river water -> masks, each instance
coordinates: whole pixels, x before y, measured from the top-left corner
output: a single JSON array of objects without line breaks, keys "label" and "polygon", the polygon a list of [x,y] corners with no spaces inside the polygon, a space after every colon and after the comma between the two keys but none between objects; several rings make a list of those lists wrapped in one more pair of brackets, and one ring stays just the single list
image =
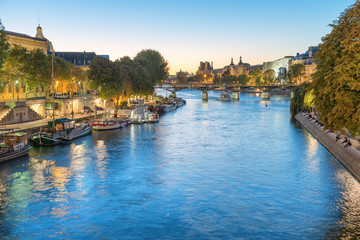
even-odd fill
[{"label": "river water", "polygon": [[208,102],[202,102],[200,91],[184,90],[177,94],[187,100],[187,104],[181,108],[162,116],[158,124],[132,125],[126,128],[107,132],[95,132],[68,145],[61,146],[32,148],[28,156],[0,165],[0,239],[228,239],[325,239],[354,237],[359,234],[360,218],[360,185],[310,134],[289,120],[289,97],[273,97],[267,104],[254,94],[241,94],[240,101],[222,102],[216,100],[217,93],[210,91]]}]

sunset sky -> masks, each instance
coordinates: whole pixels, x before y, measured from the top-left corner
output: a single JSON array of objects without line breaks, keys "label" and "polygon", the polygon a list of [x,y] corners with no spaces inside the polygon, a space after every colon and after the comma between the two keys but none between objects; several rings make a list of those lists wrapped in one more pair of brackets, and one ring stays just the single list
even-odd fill
[{"label": "sunset sky", "polygon": [[44,36],[52,42],[56,51],[92,51],[99,55],[108,54],[112,60],[126,56],[134,57],[140,50],[151,48],[159,51],[170,64],[170,73],[174,74],[180,70],[192,72],[196,71],[200,61],[214,61],[214,68],[219,68],[230,63],[232,57],[237,64],[241,55],[244,61],[253,64],[261,64],[265,61],[271,61],[287,55],[294,55],[298,52],[305,52],[308,47],[319,44],[322,37],[329,33],[331,29],[328,25],[338,18],[341,13],[356,0],[276,0],[270,1],[266,0],[250,1],[241,0],[215,1],[210,0],[206,1],[162,1],[158,0],[116,1],[77,1],[1,0],[0,5],[0,19],[7,30],[35,36],[37,26],[39,22],[43,29]]}]

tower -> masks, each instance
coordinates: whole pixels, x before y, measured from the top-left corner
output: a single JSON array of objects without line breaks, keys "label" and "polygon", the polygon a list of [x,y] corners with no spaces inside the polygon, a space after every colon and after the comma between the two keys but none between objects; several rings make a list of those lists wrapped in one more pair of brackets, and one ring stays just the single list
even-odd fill
[{"label": "tower", "polygon": [[233,58],[231,58],[231,64],[229,65],[233,66],[234,65],[233,60]]},{"label": "tower", "polygon": [[42,32],[42,28],[40,27],[40,23],[37,28],[37,32],[35,38],[44,39],[43,33]]},{"label": "tower", "polygon": [[240,56],[239,66],[240,65],[244,62],[242,62],[242,57]]}]

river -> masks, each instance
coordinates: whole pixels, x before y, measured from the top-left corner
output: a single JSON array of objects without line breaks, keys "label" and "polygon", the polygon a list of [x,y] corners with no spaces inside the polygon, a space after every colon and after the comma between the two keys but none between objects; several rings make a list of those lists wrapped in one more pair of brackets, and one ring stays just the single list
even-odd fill
[{"label": "river", "polygon": [[255,94],[241,94],[239,101],[221,102],[216,100],[217,93],[209,91],[209,101],[201,101],[201,92],[193,90],[181,90],[177,95],[187,100],[187,104],[173,112],[163,115],[157,124],[132,125],[115,131],[95,132],[68,145],[48,147],[33,147],[28,156],[0,165],[0,239],[227,239],[325,239],[354,237],[360,235],[360,185],[310,134],[289,119],[289,97],[273,97],[267,103]]}]

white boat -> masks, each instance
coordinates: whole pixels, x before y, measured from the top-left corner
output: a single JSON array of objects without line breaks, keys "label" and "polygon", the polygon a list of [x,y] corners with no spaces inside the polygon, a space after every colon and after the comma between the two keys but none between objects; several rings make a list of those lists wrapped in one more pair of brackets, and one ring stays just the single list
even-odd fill
[{"label": "white boat", "polygon": [[177,108],[178,108],[184,105],[185,103],[186,105],[186,101],[181,98],[177,98],[176,102],[177,104]]},{"label": "white boat", "polygon": [[220,101],[231,101],[230,95],[227,93],[220,93],[220,94],[218,98],[215,98]]},{"label": "white boat", "polygon": [[93,121],[92,124],[93,129],[97,131],[110,130],[117,129],[122,127],[122,121],[120,120],[96,120],[98,121]]},{"label": "white boat", "polygon": [[71,141],[77,138],[79,138],[86,135],[91,134],[92,129],[92,125],[88,123],[83,123],[78,125],[73,128],[69,134],[64,134],[66,135],[61,136],[61,139],[65,141]]},{"label": "white boat", "polygon": [[177,103],[175,102],[169,102],[164,104],[163,103],[162,110],[163,112],[167,112],[174,111],[177,107]]},{"label": "white boat", "polygon": [[151,112],[149,112],[148,115],[148,121],[146,122],[150,123],[154,123],[159,122],[159,115],[155,113]]},{"label": "white boat", "polygon": [[121,122],[121,127],[124,127],[130,125],[132,123],[131,119],[122,119]]},{"label": "white boat", "polygon": [[0,162],[2,162],[16,158],[26,155],[29,151],[30,149],[30,145],[28,141],[28,137],[27,133],[18,132],[16,133],[7,133],[2,135],[3,140],[0,144]]}]

